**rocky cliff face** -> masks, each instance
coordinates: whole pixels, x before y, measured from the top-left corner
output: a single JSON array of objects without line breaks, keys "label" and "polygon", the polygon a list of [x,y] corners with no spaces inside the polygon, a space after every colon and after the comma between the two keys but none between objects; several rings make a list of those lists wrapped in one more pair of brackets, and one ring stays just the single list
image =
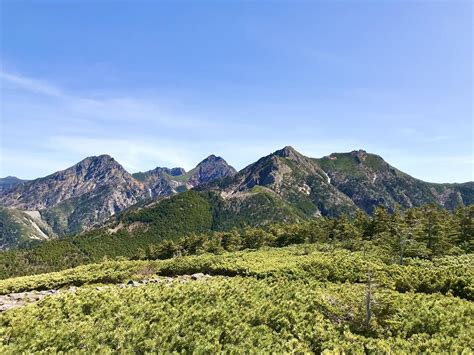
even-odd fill
[{"label": "rocky cliff face", "polygon": [[222,158],[214,155],[211,155],[205,159],[198,164],[190,173],[188,182],[191,186],[195,187],[199,185],[204,184],[226,177],[230,177],[234,176],[237,172],[232,166],[228,165],[226,161]]},{"label": "rocky cliff face", "polygon": [[152,170],[146,172],[133,174],[135,178],[143,182],[149,190],[151,197],[166,196],[187,190],[202,184],[208,183],[214,180],[229,176],[236,175],[236,170],[231,166],[222,158],[211,155],[202,161],[193,169],[187,172],[182,168],[168,168],[158,167]]},{"label": "rocky cliff face", "polygon": [[145,198],[147,194],[145,186],[136,180],[118,163],[108,155],[103,155],[96,157],[90,157],[67,169],[48,176],[18,185],[0,197],[0,205],[6,207],[29,211],[39,211],[42,217],[54,230],[58,235],[62,235],[81,231],[103,221],[112,215],[132,205]]},{"label": "rocky cliff face", "polygon": [[0,195],[12,189],[16,186],[22,183],[28,181],[26,180],[22,180],[16,177],[12,176],[8,176],[4,178],[0,178]]},{"label": "rocky cliff face", "polygon": [[[404,208],[432,203],[451,209],[474,203],[474,183],[456,184],[432,184],[414,178],[391,166],[380,157],[361,150],[348,153],[335,153],[319,159],[306,157],[291,147],[285,147],[244,168],[238,173],[221,158],[211,155],[188,172],[181,168],[158,168],[142,173],[130,174],[110,156],[105,155],[87,158],[76,165],[43,178],[17,184],[0,196],[0,206],[6,207],[0,215],[0,248],[16,245],[28,239],[45,239],[80,232],[101,224],[111,216],[139,202],[148,201],[139,207],[145,209],[156,204],[152,199],[163,196],[169,196],[193,188],[203,191],[203,196],[219,196],[208,201],[215,214],[218,229],[249,225],[260,225],[275,221],[295,222],[321,215],[334,216],[345,213],[353,214],[359,207],[370,214],[377,205],[392,209],[399,205]],[[16,213],[14,209],[34,212],[20,212]]]},{"label": "rocky cliff face", "polygon": [[[0,248],[15,245],[29,239],[44,239],[76,233],[89,229],[102,223],[115,214],[139,202],[152,198],[172,195],[218,178],[234,174],[235,170],[221,158],[210,156],[188,173],[182,168],[157,168],[147,172],[131,175],[117,162],[107,154],[95,157],[89,157],[67,169],[32,181],[17,183],[0,195],[0,206],[6,207],[0,215],[0,226],[7,225],[12,227],[0,229]],[[37,217],[34,221],[21,211],[29,211]],[[41,225],[42,235],[35,226]]]},{"label": "rocky cliff face", "polygon": [[235,175],[232,179],[226,179],[210,185],[210,189],[219,191],[225,202],[225,208],[230,214],[245,215],[254,220],[261,219],[262,224],[275,220],[296,221],[321,215],[335,215],[343,213],[354,213],[357,208],[351,199],[328,183],[327,176],[315,161],[299,153],[291,147],[286,147],[267,156],[248,166]]},{"label": "rocky cliff face", "polygon": [[346,153],[334,153],[326,157],[315,160],[327,174],[333,186],[352,199],[356,205],[369,213],[373,211],[376,206],[383,206],[391,210],[397,205],[406,208],[432,203],[454,210],[457,206],[471,203],[473,188],[469,189],[468,184],[438,184],[428,183],[414,178],[391,166],[378,155],[370,154],[362,150]]}]

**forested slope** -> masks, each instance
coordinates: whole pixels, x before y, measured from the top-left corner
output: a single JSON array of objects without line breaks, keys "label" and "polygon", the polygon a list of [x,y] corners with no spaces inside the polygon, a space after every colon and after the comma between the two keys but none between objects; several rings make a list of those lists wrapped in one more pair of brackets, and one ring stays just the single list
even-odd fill
[{"label": "forested slope", "polygon": [[231,228],[223,228],[220,201],[215,195],[199,192],[189,191],[143,209],[126,212],[118,219],[105,228],[71,238],[42,243],[35,247],[0,253],[0,278],[61,270],[67,268],[100,261],[104,258],[121,257],[139,259],[169,258],[178,255],[191,255],[207,252],[215,253],[267,246],[283,246],[291,244],[323,242],[354,251],[376,248],[384,259],[403,264],[405,257],[417,257],[428,260],[439,256],[471,253],[474,249],[474,206],[461,208],[454,213],[432,206],[388,213],[384,208],[378,208],[372,217],[360,211],[351,219],[345,216],[337,218],[321,218],[299,223],[275,223],[254,227],[250,224]]}]

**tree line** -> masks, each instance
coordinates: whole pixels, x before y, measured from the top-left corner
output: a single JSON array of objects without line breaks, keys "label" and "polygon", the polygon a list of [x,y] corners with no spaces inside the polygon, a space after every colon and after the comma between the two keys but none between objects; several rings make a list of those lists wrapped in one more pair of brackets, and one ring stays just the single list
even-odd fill
[{"label": "tree line", "polygon": [[416,258],[430,259],[441,256],[470,253],[474,252],[474,226],[473,222],[474,206],[462,207],[453,213],[434,204],[405,210],[395,209],[392,214],[382,207],[377,207],[372,217],[359,209],[353,219],[346,215],[336,218],[321,217],[312,221],[295,224],[273,224],[262,227],[248,227],[226,231],[200,234],[192,233],[176,240],[165,240],[157,244],[152,243],[145,248],[139,248],[133,259],[164,259],[182,255],[193,255],[205,253],[221,253],[225,251],[236,251],[246,249],[258,249],[265,246],[272,247],[281,247],[293,244],[312,243],[325,243],[334,248],[343,248],[353,251],[369,249],[377,249],[382,256],[400,264],[404,263],[405,258]]},{"label": "tree line", "polygon": [[206,218],[201,218],[201,213],[196,212],[192,220],[197,222],[185,226],[172,222],[185,217],[173,218],[163,217],[163,229],[154,223],[151,230],[129,231],[125,229],[112,233],[103,228],[77,236],[45,242],[35,246],[0,252],[0,279],[16,276],[28,275],[62,270],[84,264],[99,262],[105,258],[152,259],[164,259],[182,255],[195,255],[205,253],[219,254],[225,251],[236,251],[246,249],[258,249],[264,247],[281,247],[293,244],[314,243],[324,244],[333,249],[342,248],[354,251],[360,250],[375,251],[386,261],[403,264],[406,258],[416,258],[431,259],[439,256],[469,253],[474,252],[473,227],[474,206],[462,207],[453,212],[432,205],[405,210],[397,209],[391,213],[381,207],[377,208],[371,216],[359,210],[353,218],[343,215],[337,218],[319,217],[310,221],[293,224],[276,223],[258,227],[250,226],[222,231],[212,231],[208,221],[208,210],[203,208]]}]

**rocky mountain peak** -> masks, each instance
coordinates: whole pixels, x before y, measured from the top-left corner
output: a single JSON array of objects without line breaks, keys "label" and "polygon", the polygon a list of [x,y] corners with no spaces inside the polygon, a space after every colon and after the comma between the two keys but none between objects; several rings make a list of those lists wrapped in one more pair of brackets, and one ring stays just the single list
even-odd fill
[{"label": "rocky mountain peak", "polygon": [[199,163],[197,166],[204,164],[211,163],[222,162],[222,161],[226,164],[227,164],[224,159],[220,157],[213,154],[210,155]]},{"label": "rocky mountain peak", "polygon": [[109,155],[90,156],[76,164],[64,170],[59,171],[48,176],[20,184],[1,196],[0,204],[7,207],[13,207],[26,210],[40,210],[56,206],[66,200],[86,196],[92,198],[101,191],[103,200],[109,202],[111,207],[107,210],[113,211],[118,210],[138,201],[143,191],[143,186],[138,182],[117,162]]},{"label": "rocky mountain peak", "polygon": [[93,164],[110,164],[115,162],[114,157],[113,159],[110,155],[104,154],[102,155],[94,156],[90,156],[85,158],[76,164],[74,165],[79,166],[79,165],[83,166],[87,166]]},{"label": "rocky mountain peak", "polygon": [[141,180],[140,175],[144,174],[148,175],[159,174],[165,173],[172,176],[180,176],[186,174],[186,170],[180,167],[170,168],[172,169],[165,167],[156,167],[156,168],[150,171],[143,173],[139,172],[139,173],[134,174],[134,177],[138,178],[138,180]]},{"label": "rocky mountain peak", "polygon": [[208,182],[228,176],[232,176],[236,174],[236,170],[232,167],[222,158],[212,154],[202,161],[194,168],[187,173],[184,169],[180,167],[172,168],[158,167],[152,170],[145,172],[133,173],[133,177],[145,185],[149,192],[149,197],[153,198],[159,196],[167,196],[175,194]]},{"label": "rocky mountain peak", "polygon": [[110,156],[105,154],[103,155],[95,156],[91,156],[86,158],[69,168],[62,171],[67,171],[71,169],[75,169],[78,171],[99,169],[104,170],[114,168],[123,169],[123,167]]},{"label": "rocky mountain peak", "polygon": [[302,156],[299,152],[298,152],[291,146],[285,146],[285,147],[281,149],[274,152],[273,155],[286,158],[298,158]]},{"label": "rocky mountain peak", "polygon": [[87,157],[78,163],[64,170],[55,173],[43,179],[51,178],[57,181],[63,181],[67,180],[71,183],[77,184],[81,184],[88,181],[93,181],[98,184],[106,183],[110,180],[121,179],[125,176],[129,179],[129,174],[113,157],[103,154],[105,155]]},{"label": "rocky mountain peak", "polygon": [[351,152],[351,156],[352,156],[360,163],[362,163],[367,158],[368,154],[365,150],[359,149],[360,150],[355,150]]},{"label": "rocky mountain peak", "polygon": [[176,168],[171,168],[169,172],[169,175],[174,176],[180,176],[186,174],[186,170],[184,168],[178,167],[174,167]]},{"label": "rocky mountain peak", "polygon": [[20,181],[22,180],[14,176],[7,176],[3,178],[0,178],[0,180],[11,181]]},{"label": "rocky mountain peak", "polygon": [[[292,161],[296,163],[299,169],[309,170],[314,171],[315,165],[311,160],[311,159],[307,157],[300,153],[291,146],[288,146],[276,151],[269,156],[272,159],[282,160],[278,158],[283,158]],[[276,164],[280,168],[282,164],[286,165],[287,164],[281,161]]]},{"label": "rocky mountain peak", "polygon": [[195,169],[192,170],[192,175],[190,178],[189,183],[194,186],[207,183],[214,180],[229,176],[234,176],[237,172],[232,166],[228,165],[226,161],[222,158],[213,154],[212,154],[198,164]]}]

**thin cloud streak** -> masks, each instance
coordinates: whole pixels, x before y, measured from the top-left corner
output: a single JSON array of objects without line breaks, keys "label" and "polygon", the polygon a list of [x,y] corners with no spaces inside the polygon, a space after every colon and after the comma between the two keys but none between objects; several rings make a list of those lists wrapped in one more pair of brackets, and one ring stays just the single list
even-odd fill
[{"label": "thin cloud streak", "polygon": [[30,78],[16,74],[8,73],[4,71],[0,71],[0,78],[21,88],[27,90],[31,92],[54,97],[61,98],[65,97],[64,93],[58,88],[48,83],[43,81]]},{"label": "thin cloud streak", "polygon": [[[119,96],[109,95],[104,98],[92,98],[79,95],[68,94],[65,90],[46,81],[27,77],[22,75],[10,73],[5,71],[0,71],[2,94],[5,95],[8,89],[5,84],[13,84],[15,88],[35,94],[45,95],[58,100],[57,106],[47,106],[51,119],[63,121],[65,117],[74,117],[78,119],[107,122],[122,122],[158,124],[162,127],[181,129],[200,127],[211,127],[213,124],[200,118],[198,125],[195,119],[174,112],[170,109],[163,107],[155,102],[160,100],[151,98],[147,100],[128,96]],[[62,117],[57,117],[59,113]]]},{"label": "thin cloud streak", "polygon": [[[350,135],[358,139],[349,139],[337,129],[337,138],[333,138],[335,133],[325,137],[335,127],[331,122],[338,122],[337,117],[344,117],[344,112],[325,110],[320,103],[314,107],[298,102],[279,102],[268,107],[261,103],[242,108],[244,113],[255,120],[238,120],[243,111],[238,106],[209,112],[205,109],[187,110],[165,107],[155,98],[138,98],[131,96],[103,95],[99,98],[73,94],[51,83],[3,71],[0,75],[0,80],[9,87],[2,86],[2,95],[9,95],[8,99],[4,98],[1,111],[3,128],[0,155],[0,175],[18,175],[23,178],[36,178],[70,166],[88,156],[103,154],[110,154],[130,172],[149,170],[157,166],[182,167],[189,170],[209,154],[217,154],[239,169],[286,145],[292,145],[303,154],[312,157],[321,157],[331,153],[363,149],[380,155],[393,165],[416,177],[427,179],[433,171],[438,175],[435,180],[443,182],[456,180],[460,171],[467,172],[473,165],[472,156],[437,156],[428,159],[413,152],[407,158],[407,147],[380,144],[370,136],[361,136],[351,130]],[[400,134],[412,140],[431,142],[446,141],[451,138],[446,135],[420,136],[416,128],[407,126],[398,129]],[[413,114],[387,114],[378,116],[397,123],[401,120],[417,120]],[[312,126],[310,117],[319,117]],[[226,121],[227,111],[233,119]],[[13,96],[10,91],[12,85],[16,90]],[[287,125],[292,128],[288,130],[280,129]],[[286,117],[296,117],[290,123]]]}]

